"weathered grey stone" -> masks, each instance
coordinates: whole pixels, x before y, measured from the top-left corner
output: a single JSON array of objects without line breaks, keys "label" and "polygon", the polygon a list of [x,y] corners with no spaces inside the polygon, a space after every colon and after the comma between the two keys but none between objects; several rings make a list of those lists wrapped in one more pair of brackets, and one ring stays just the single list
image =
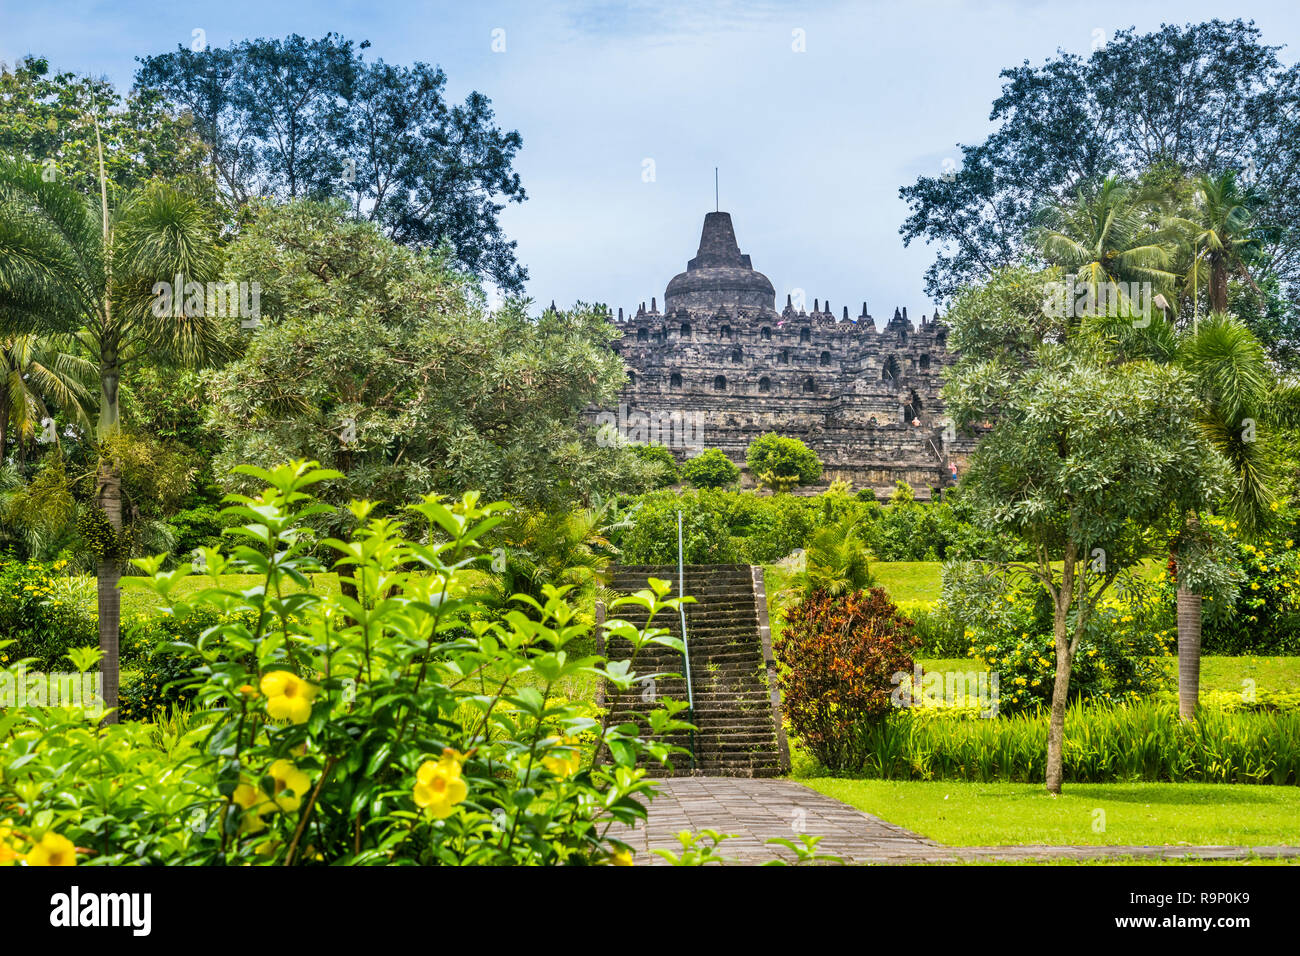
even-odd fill
[{"label": "weathered grey stone", "polygon": [[[865,303],[859,319],[838,318],[817,300],[811,313],[796,308],[791,296],[778,314],[772,285],[740,251],[728,212],[707,213],[697,254],[668,285],[662,314],[654,306],[614,322],[623,334],[615,347],[631,371],[620,400],[623,416],[650,420],[647,434],[625,436],[667,444],[680,459],[698,453],[701,447],[718,447],[743,467],[745,450],[753,439],[768,431],[799,438],[815,450],[826,466],[823,484],[838,479],[884,491],[901,479],[921,496],[948,483],[953,469],[961,470],[974,442],[948,433],[939,394],[943,371],[951,362],[946,329],[937,313],[914,327],[900,308],[884,328],[878,331]],[[686,440],[653,424],[678,421],[689,416],[701,426]],[[593,422],[600,413],[614,410],[590,409]]]}]

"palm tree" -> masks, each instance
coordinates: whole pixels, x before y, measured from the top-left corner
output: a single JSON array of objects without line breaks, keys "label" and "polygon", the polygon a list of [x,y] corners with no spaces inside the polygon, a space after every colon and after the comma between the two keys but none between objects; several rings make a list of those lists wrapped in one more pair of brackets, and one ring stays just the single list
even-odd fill
[{"label": "palm tree", "polygon": [[1171,269],[1178,232],[1170,227],[1152,225],[1152,214],[1158,203],[1123,180],[1111,177],[1092,190],[1078,189],[1074,201],[1046,207],[1039,215],[1040,223],[1030,234],[1046,262],[1059,266],[1088,285],[1094,303],[1102,301],[1100,287],[1147,281],[1155,292],[1172,288],[1178,277]]},{"label": "palm tree", "polygon": [[113,543],[100,552],[98,567],[99,634],[104,698],[111,708],[117,701],[121,559],[116,550],[123,526],[120,466],[112,454],[113,440],[121,429],[119,388],[123,373],[131,363],[150,356],[165,356],[181,362],[199,362],[216,342],[214,325],[203,309],[185,309],[177,289],[178,306],[168,314],[155,314],[156,283],[176,280],[202,282],[215,275],[217,260],[214,227],[202,203],[162,184],[147,184],[110,210],[101,147],[99,209],[93,201],[58,181],[46,181],[36,166],[7,160],[0,162],[0,332],[72,332],[86,350],[99,378],[98,422],[94,433],[100,449],[94,498]]},{"label": "palm tree", "polygon": [[541,602],[545,585],[582,587],[597,582],[618,551],[609,539],[610,531],[626,526],[624,517],[615,514],[609,501],[588,508],[553,512],[523,511],[513,513],[501,524],[499,534],[503,547],[494,552],[492,569],[495,573],[486,596],[494,603],[505,607],[516,594],[529,596]]},{"label": "palm tree", "polygon": [[30,334],[18,334],[0,340],[0,461],[3,457],[11,422],[17,435],[21,450],[23,443],[32,438],[40,421],[51,414],[51,406],[55,406],[80,423],[90,426],[86,409],[90,404],[90,397],[84,384],[94,372],[92,364],[63,348],[71,344],[62,337],[43,338]]},{"label": "palm tree", "polygon": [[804,569],[792,580],[792,585],[806,594],[822,591],[832,597],[839,597],[866,589],[874,583],[870,572],[868,548],[859,533],[856,521],[847,515],[819,531],[811,539],[805,551]]},{"label": "palm tree", "polygon": [[[1261,419],[1267,417],[1272,386],[1267,354],[1260,342],[1240,320],[1223,312],[1213,312],[1180,342],[1175,360],[1192,374],[1201,399],[1197,417],[1204,435],[1230,465],[1231,480],[1225,509],[1247,537],[1259,532],[1273,500],[1266,447],[1257,431]],[[1177,612],[1179,695],[1180,717],[1191,720],[1198,703],[1203,595],[1187,587],[1178,558]],[[1197,515],[1188,514],[1175,548],[1184,554],[1204,543]]]},{"label": "palm tree", "polygon": [[1235,273],[1259,291],[1246,266],[1262,257],[1266,244],[1277,231],[1258,223],[1257,215],[1266,203],[1266,196],[1254,187],[1240,188],[1234,171],[1227,170],[1217,175],[1203,174],[1196,179],[1194,189],[1194,206],[1188,215],[1171,220],[1170,225],[1184,233],[1191,247],[1192,258],[1187,277],[1187,285],[1192,296],[1194,317],[1199,318],[1199,288],[1202,281],[1208,281],[1210,311],[1222,313],[1227,311],[1228,278]]}]

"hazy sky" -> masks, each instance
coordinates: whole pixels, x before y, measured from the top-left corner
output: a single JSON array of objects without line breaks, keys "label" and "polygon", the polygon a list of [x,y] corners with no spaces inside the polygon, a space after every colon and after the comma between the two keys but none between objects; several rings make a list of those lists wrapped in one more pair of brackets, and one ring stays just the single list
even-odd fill
[{"label": "hazy sky", "polygon": [[903,304],[915,321],[934,309],[923,293],[922,273],[933,257],[922,243],[905,249],[897,230],[907,213],[897,189],[961,156],[954,144],[982,140],[1002,69],[1023,62],[1039,63],[1059,49],[1084,54],[1118,29],[1237,16],[1254,19],[1289,64],[1300,50],[1300,4],[1289,2],[1202,3],[821,3],[635,2],[413,3],[225,0],[198,4],[122,2],[0,3],[0,60],[31,53],[47,56],[56,68],[102,74],[129,85],[137,56],[189,45],[195,28],[218,46],[246,37],[338,33],[373,44],[366,57],[404,63],[420,60],[444,66],[455,98],[475,88],[491,98],[500,124],[523,135],[517,167],[530,198],[503,213],[503,224],[531,275],[527,292],[542,304],[599,301],[627,309],[656,296],[694,254],[704,213],[714,208],[714,166],[720,167],[721,209],[731,211],[740,245],[775,285],[780,303],[793,287],[857,314],[864,299],[879,322]]}]

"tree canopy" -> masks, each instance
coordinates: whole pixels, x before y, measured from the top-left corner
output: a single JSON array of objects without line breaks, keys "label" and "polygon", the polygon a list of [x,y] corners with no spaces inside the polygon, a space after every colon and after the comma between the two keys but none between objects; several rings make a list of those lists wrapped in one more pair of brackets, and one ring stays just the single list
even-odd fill
[{"label": "tree canopy", "polygon": [[900,230],[906,244],[920,239],[939,248],[926,276],[927,290],[935,299],[947,299],[967,283],[985,281],[995,269],[1035,256],[1033,225],[1044,207],[1070,202],[1080,188],[1092,188],[1107,178],[1179,178],[1234,170],[1262,199],[1252,211],[1274,227],[1251,260],[1250,270],[1257,283],[1276,275],[1280,293],[1293,304],[1289,321],[1281,321],[1269,303],[1256,303],[1270,334],[1260,334],[1273,349],[1293,356],[1300,337],[1293,311],[1300,292],[1300,66],[1285,66],[1252,22],[1214,20],[1197,24],[1163,26],[1154,32],[1121,31],[1086,58],[1062,52],[1035,67],[1028,62],[1002,71],[1005,82],[989,116],[998,127],[981,143],[959,146],[963,160],[953,172],[922,177],[899,191],[911,211]]},{"label": "tree canopy", "polygon": [[280,199],[344,197],[355,215],[375,223],[394,241],[424,248],[448,241],[463,267],[509,291],[520,291],[528,273],[515,259],[515,243],[504,238],[498,217],[506,202],[523,202],[527,196],[512,163],[523,142],[518,132],[497,127],[489,98],[473,91],[459,105],[446,101],[446,75],[440,68],[417,62],[410,67],[363,60],[368,40],[358,44],[333,33],[312,41],[295,34],[283,39],[251,39],[223,48],[187,49],[140,58],[136,87],[156,91],[172,108],[192,118],[195,129],[209,147],[210,170],[226,195],[239,206],[260,195]]},{"label": "tree canopy", "polygon": [[376,225],[351,219],[340,202],[299,201],[283,206],[266,206],[230,249],[226,279],[262,281],[262,318],[239,359],[212,374],[212,422],[226,440],[215,470],[230,477],[238,463],[269,464],[301,456],[318,460],[344,473],[331,495],[339,503],[354,495],[393,503],[431,492],[456,493],[471,489],[539,507],[585,499],[618,479],[620,465],[636,457],[624,447],[602,448],[579,422],[581,409],[613,400],[625,376],[620,360],[606,347],[611,333],[603,309],[583,305],[530,318],[525,301],[511,300],[496,312],[488,311],[476,283],[454,266],[445,252],[413,250],[386,239]]}]

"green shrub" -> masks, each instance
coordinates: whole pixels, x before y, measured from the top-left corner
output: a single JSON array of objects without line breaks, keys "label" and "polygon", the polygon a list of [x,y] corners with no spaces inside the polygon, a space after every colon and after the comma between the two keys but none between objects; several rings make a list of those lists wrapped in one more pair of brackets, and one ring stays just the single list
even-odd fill
[{"label": "green shrub", "polygon": [[98,626],[93,601],[88,603],[83,582],[93,589],[93,581],[65,576],[67,562],[62,560],[51,563],[14,561],[0,558],[0,639],[16,642],[0,651],[10,662],[34,657],[33,670],[67,670],[66,654],[74,648],[98,646]]},{"label": "green shrub", "polygon": [[705,450],[700,454],[685,461],[680,468],[682,477],[695,488],[721,488],[733,486],[740,478],[740,468],[723,452],[717,448]]},{"label": "green shrub", "polygon": [[[1284,784],[1300,783],[1300,712],[1227,713],[1216,708],[1201,708],[1192,722],[1180,722],[1176,704],[1141,701],[1123,704],[1072,704],[1067,712],[1063,759],[1066,782],[1101,783],[1133,781]],[[852,770],[864,776],[900,779],[1041,783],[1046,771],[1047,711],[1040,709],[1014,716],[971,720],[923,710],[893,712],[881,721],[859,723],[855,752],[866,755]]]},{"label": "green shrub", "polygon": [[[627,692],[638,679],[638,652],[654,643],[682,652],[681,643],[656,626],[643,630],[619,618],[620,608],[635,607],[653,624],[678,611],[665,583],[612,602],[605,630],[627,642],[631,657],[617,662],[569,651],[592,632],[561,589],[547,588],[536,619],[476,602],[477,568],[491,560],[482,543],[506,506],[481,504],[475,492],[447,505],[432,495],[403,512],[406,521],[372,516],[370,503],[352,502],[356,531],[328,545],[352,568],[358,598],[313,589],[312,574],[333,570],[308,554],[305,522],[320,505],[310,494],[315,484],[344,477],[300,462],[268,472],[247,467],[242,472],[269,487],[254,497],[238,497],[226,513],[242,520],[237,546],[204,553],[211,574],[257,574],[263,583],[240,591],[209,587],[181,599],[177,585],[193,574],[189,564],[164,572],[165,555],[136,561],[148,577],[125,578],[126,587],[149,589],[182,622],[199,613],[217,612],[221,623],[167,646],[197,679],[189,716],[151,726],[126,721],[100,728],[95,716],[77,707],[26,707],[6,714],[6,745],[0,749],[0,818],[19,821],[4,832],[4,850],[30,856],[39,844],[99,864],[276,865],[511,864],[600,864],[630,862],[633,850],[621,837],[644,818],[651,787],[641,768],[681,750],[660,741],[690,728],[673,716],[686,705],[661,698],[645,716],[657,739],[642,738],[636,724],[599,719],[557,691],[580,677],[595,678]],[[97,650],[77,654],[79,670],[93,668]]]},{"label": "green shrub", "polygon": [[[1236,600],[1231,606],[1218,607],[1213,601],[1205,601],[1202,634],[1202,653],[1220,655],[1300,655],[1300,551],[1296,551],[1296,540],[1300,538],[1300,511],[1280,506],[1274,531],[1254,543],[1238,540],[1236,544],[1238,564],[1245,575]],[[1209,518],[1231,533],[1236,533],[1236,526],[1220,518]],[[1174,581],[1166,577],[1167,600],[1174,601]]]},{"label": "green shrub", "polygon": [[[999,674],[1002,712],[1011,713],[1050,703],[1056,670],[1051,597],[1036,584],[986,577],[970,566],[950,564],[944,568],[944,596],[939,608],[963,626],[963,636],[971,642],[968,653]],[[1100,603],[1087,624],[1071,669],[1070,698],[1114,701],[1147,696],[1161,688],[1167,679],[1159,658],[1170,655],[1175,641],[1169,607],[1162,601],[1158,588],[1129,575]]]},{"label": "green shrub", "polygon": [[780,677],[784,711],[799,744],[829,768],[844,769],[859,767],[868,755],[861,749],[864,726],[880,722],[894,707],[893,693],[898,686],[895,674],[913,672],[912,652],[917,643],[909,621],[901,616],[882,588],[834,597],[819,591],[788,607],[783,614],[783,625],[772,649],[783,666]]},{"label": "green shrub", "polygon": [[194,507],[181,510],[169,517],[166,522],[175,537],[174,553],[179,560],[190,560],[195,549],[217,546],[221,539],[221,533],[226,524],[221,518],[219,506],[200,504]]},{"label": "green shrub", "polygon": [[210,630],[223,626],[240,626],[252,630],[256,625],[255,615],[248,610],[225,616],[212,607],[199,607],[182,617],[157,612],[138,615],[123,627],[120,661],[123,668],[131,671],[130,678],[123,681],[119,691],[119,715],[122,720],[155,721],[167,715],[176,705],[187,705],[193,701],[198,680],[193,673],[193,660],[172,650],[173,643],[195,644]]},{"label": "green shrub", "polygon": [[663,488],[675,485],[680,479],[679,470],[675,459],[672,453],[666,446],[656,443],[639,444],[635,443],[630,446],[635,455],[644,462],[651,464],[656,469],[653,484],[653,488]]},{"label": "green shrub", "polygon": [[779,435],[775,433],[767,433],[751,441],[746,452],[746,461],[752,475],[762,483],[766,475],[793,485],[815,483],[822,475],[822,464],[815,452],[799,439]]},{"label": "green shrub", "polygon": [[900,612],[913,621],[915,633],[920,641],[916,654],[929,658],[961,658],[969,655],[972,641],[965,635],[963,625],[951,617],[942,607],[926,602],[915,601],[899,603]]},{"label": "green shrub", "polygon": [[687,563],[739,563],[762,564],[775,562],[807,544],[823,511],[818,499],[789,496],[759,496],[752,493],[704,489],[679,493],[665,491],[649,493],[636,499],[636,509],[630,527],[618,531],[614,539],[624,563],[675,563],[677,558],[677,510],[682,510],[684,547]]}]

